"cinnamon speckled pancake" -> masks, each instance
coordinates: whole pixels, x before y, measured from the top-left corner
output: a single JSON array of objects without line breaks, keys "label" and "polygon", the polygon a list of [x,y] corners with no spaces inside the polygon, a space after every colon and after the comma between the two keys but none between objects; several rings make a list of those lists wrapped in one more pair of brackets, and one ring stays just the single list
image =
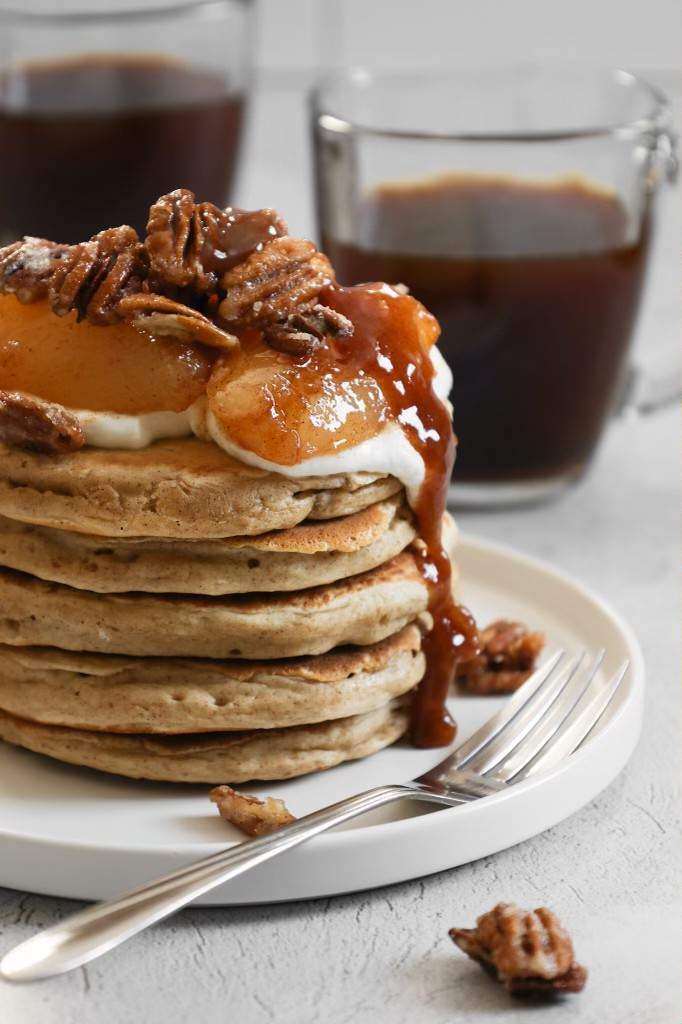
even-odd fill
[{"label": "cinnamon speckled pancake", "polygon": [[136,659],[114,655],[71,653],[52,648],[15,648],[0,645],[0,709],[31,721],[107,732],[176,734],[221,730],[263,729],[319,722],[366,713],[409,691],[420,680],[424,670],[420,629],[413,623],[382,642],[367,647],[340,648],[321,656],[268,662],[216,661],[167,658]]},{"label": "cinnamon speckled pancake", "polygon": [[367,473],[293,479],[251,467],[231,458],[215,444],[192,438],[160,441],[140,450],[110,450],[87,447],[64,455],[42,455],[0,445],[0,515],[45,526],[108,537],[150,537],[200,539],[259,534],[278,529],[288,529],[309,518],[324,519],[351,514],[399,491],[402,485],[393,478]]},{"label": "cinnamon speckled pancake", "polygon": [[348,516],[316,522],[308,521],[286,530],[272,531],[256,537],[236,537],[194,541],[133,538],[105,538],[30,524],[0,516],[0,565],[73,587],[103,593],[134,591],[215,595],[296,590],[325,584],[370,570],[396,556],[416,535],[408,512],[398,495]]},{"label": "cinnamon speckled pancake", "polygon": [[336,583],[291,593],[227,598],[142,594],[93,594],[4,569],[0,570],[0,642],[11,645],[56,646],[66,650],[153,656],[266,659],[324,653],[341,644],[365,645],[377,642],[396,632],[427,609],[428,592],[413,552],[409,549],[378,568]]},{"label": "cinnamon speckled pancake", "polygon": [[408,724],[408,704],[405,697],[364,714],[311,725],[264,731],[201,733],[183,736],[111,734],[33,723],[0,710],[0,739],[59,760],[129,777],[165,781],[215,784],[284,779],[331,767],[345,761],[367,756],[394,742],[406,731]]}]

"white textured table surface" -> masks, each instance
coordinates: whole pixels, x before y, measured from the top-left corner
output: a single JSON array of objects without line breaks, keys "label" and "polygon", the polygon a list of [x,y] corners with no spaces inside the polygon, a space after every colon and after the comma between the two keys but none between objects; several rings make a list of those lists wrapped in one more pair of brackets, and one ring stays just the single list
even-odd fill
[{"label": "white textured table surface", "polygon": [[[677,1024],[682,1020],[682,858],[680,851],[679,602],[678,598],[679,416],[671,411],[647,418],[621,420],[612,426],[589,478],[557,504],[517,511],[459,516],[463,528],[552,561],[600,591],[635,625],[644,649],[649,683],[645,732],[639,748],[624,775],[594,803],[553,830],[495,857],[429,878],[365,894],[304,903],[240,909],[190,909],[70,976],[32,986],[14,987],[0,982],[0,1020],[5,1024],[223,1024],[304,1024],[319,1020],[334,1024],[470,1024],[580,1021],[589,1024]],[[467,925],[501,898],[530,906],[548,904],[560,914],[574,935],[579,958],[591,969],[585,993],[554,1007],[536,1010],[514,1003],[450,944],[446,930],[453,924]],[[679,211],[670,202],[637,344],[648,361],[679,336],[678,299]],[[276,195],[269,191],[262,157],[278,153],[277,140],[256,131],[243,202],[281,203],[298,229],[307,225],[306,211],[290,201],[301,184],[302,153],[278,167]],[[75,903],[0,889],[0,952],[76,909]],[[291,113],[290,97],[281,96],[282,113]]]}]

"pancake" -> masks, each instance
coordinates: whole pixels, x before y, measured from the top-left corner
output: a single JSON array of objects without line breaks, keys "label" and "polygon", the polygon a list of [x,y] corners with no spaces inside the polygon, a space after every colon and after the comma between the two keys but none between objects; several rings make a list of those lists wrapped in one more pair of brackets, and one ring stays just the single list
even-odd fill
[{"label": "pancake", "polygon": [[320,657],[267,662],[181,660],[170,658],[134,659],[121,656],[71,653],[52,648],[22,648],[0,647],[0,709],[31,721],[107,732],[176,734],[223,730],[265,729],[311,723],[362,714],[381,706],[415,686],[424,672],[420,629],[413,623],[387,639],[370,647],[338,649]]},{"label": "pancake", "polygon": [[0,738],[10,743],[63,761],[129,777],[162,781],[216,784],[289,778],[332,767],[344,761],[365,757],[387,746],[404,734],[408,726],[408,703],[404,697],[365,714],[323,723],[268,731],[200,733],[189,736],[169,736],[110,734],[35,723],[0,711]]},{"label": "pancake", "polygon": [[344,644],[370,645],[398,631],[426,610],[429,592],[410,548],[377,569],[336,583],[286,594],[223,598],[142,594],[93,594],[4,569],[0,570],[0,642],[11,645],[54,646],[68,650],[160,657],[243,658],[258,660],[320,654]]},{"label": "pancake", "polygon": [[373,569],[394,557],[414,539],[415,532],[406,509],[397,496],[348,516],[317,522],[309,521],[286,530],[274,531],[255,537],[240,537],[193,541],[129,538],[103,538],[44,527],[0,517],[0,564],[43,579],[101,593],[141,591],[148,593],[184,593],[215,595],[296,590],[326,584]]},{"label": "pancake", "polygon": [[105,537],[158,537],[174,539],[201,539],[260,534],[277,529],[288,529],[307,519],[326,519],[351,514],[399,491],[402,487],[396,479],[367,472],[296,480],[248,466],[231,458],[215,444],[192,438],[160,441],[140,450],[110,450],[86,447],[64,455],[42,455],[0,445],[0,515],[30,523]]}]

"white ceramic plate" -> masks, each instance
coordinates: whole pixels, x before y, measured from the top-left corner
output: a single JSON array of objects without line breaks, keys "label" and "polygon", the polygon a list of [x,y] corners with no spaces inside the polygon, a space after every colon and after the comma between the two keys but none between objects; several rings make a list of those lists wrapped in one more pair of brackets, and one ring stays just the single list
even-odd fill
[{"label": "white ceramic plate", "polygon": [[[588,742],[557,770],[475,803],[450,809],[416,809],[414,805],[395,805],[322,836],[214,891],[198,902],[223,905],[308,898],[370,888],[421,876],[487,856],[533,836],[571,815],[605,788],[623,768],[637,743],[642,717],[644,673],[640,648],[630,628],[594,594],[546,565],[499,546],[464,537],[458,550],[464,599],[482,623],[501,616],[519,620],[546,632],[549,652],[560,645],[569,651],[605,647],[604,677],[628,657],[632,665],[616,702]],[[220,819],[207,797],[209,786],[179,786],[132,781],[66,765],[0,743],[0,885],[73,898],[99,899],[111,896],[238,840],[239,834]],[[367,759],[290,782],[247,787],[249,791],[281,796],[297,816],[375,785],[413,778],[444,758],[445,750],[421,751],[398,745]],[[460,697],[451,702],[461,741],[497,709],[498,699]]]}]

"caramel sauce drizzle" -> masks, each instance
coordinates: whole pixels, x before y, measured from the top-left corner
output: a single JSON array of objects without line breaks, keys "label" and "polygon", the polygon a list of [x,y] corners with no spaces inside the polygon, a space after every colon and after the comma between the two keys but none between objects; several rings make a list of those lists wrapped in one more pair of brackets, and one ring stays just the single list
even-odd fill
[{"label": "caramel sauce drizzle", "polygon": [[220,216],[220,223],[216,225],[215,236],[209,236],[201,247],[200,258],[205,269],[219,276],[239,265],[251,253],[262,250],[273,238],[286,234],[286,226],[275,210],[265,209],[248,211],[233,207],[228,207],[223,211],[216,211]]},{"label": "caramel sauce drizzle", "polygon": [[371,284],[346,288],[333,285],[321,292],[320,301],[346,315],[356,327],[352,338],[330,340],[335,357],[344,367],[351,363],[355,372],[368,374],[378,382],[391,413],[425,463],[425,476],[413,511],[424,548],[417,552],[421,570],[429,590],[429,610],[434,624],[422,643],[427,667],[413,702],[411,731],[414,744],[419,747],[436,747],[450,744],[457,730],[445,704],[458,662],[468,660],[478,652],[477,630],[471,614],[454,600],[450,559],[442,544],[441,534],[450,478],[455,459],[456,443],[447,409],[433,389],[435,370],[429,355],[429,343],[435,341],[439,332],[436,320],[410,296],[400,294],[386,285]]}]

